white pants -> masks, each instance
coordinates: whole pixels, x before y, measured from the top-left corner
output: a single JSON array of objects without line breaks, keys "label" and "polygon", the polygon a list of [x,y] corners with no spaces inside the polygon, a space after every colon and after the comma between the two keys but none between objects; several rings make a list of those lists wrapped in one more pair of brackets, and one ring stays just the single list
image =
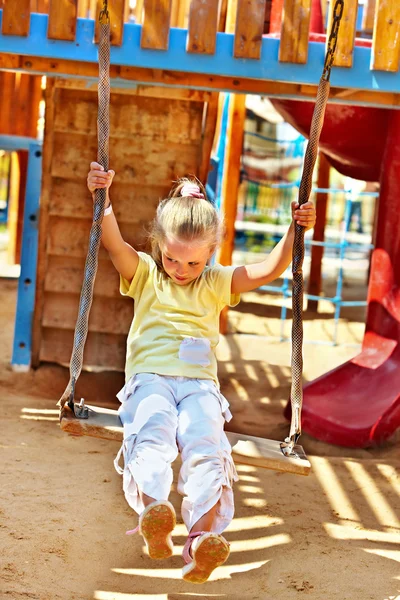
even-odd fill
[{"label": "white pants", "polygon": [[[234,512],[232,483],[238,479],[231,454],[231,447],[223,429],[225,418],[230,419],[229,405],[212,380],[201,380],[182,377],[169,377],[146,373],[133,376],[117,396],[121,402],[119,414],[124,427],[124,441],[115,461],[116,470],[123,475],[123,487],[127,503],[140,515],[144,508],[138,490],[157,500],[168,500],[173,477],[171,465],[180,451],[182,460],[177,490],[184,496],[182,504],[182,518],[189,532],[198,520],[219,502],[217,513],[212,530],[220,534],[231,522]],[[122,452],[124,457],[124,470],[118,465]]]}]

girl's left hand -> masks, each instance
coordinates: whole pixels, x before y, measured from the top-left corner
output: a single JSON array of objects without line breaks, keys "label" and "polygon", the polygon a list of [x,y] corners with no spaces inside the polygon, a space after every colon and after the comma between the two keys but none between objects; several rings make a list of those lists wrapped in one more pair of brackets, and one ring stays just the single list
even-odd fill
[{"label": "girl's left hand", "polygon": [[304,227],[306,231],[313,228],[315,224],[316,220],[316,213],[314,204],[312,201],[308,201],[300,207],[297,202],[292,202],[292,217],[293,221]]}]

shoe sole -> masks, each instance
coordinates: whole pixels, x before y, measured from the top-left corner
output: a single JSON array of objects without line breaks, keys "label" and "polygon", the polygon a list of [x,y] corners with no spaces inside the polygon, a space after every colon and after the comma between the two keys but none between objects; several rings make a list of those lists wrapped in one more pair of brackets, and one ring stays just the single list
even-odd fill
[{"label": "shoe sole", "polygon": [[150,558],[158,560],[169,558],[173,553],[173,546],[171,534],[176,524],[176,517],[173,505],[166,501],[161,504],[153,505],[148,506],[142,514],[140,520],[139,527],[139,531],[143,537],[147,547],[148,553]]},{"label": "shoe sole", "polygon": [[226,562],[230,553],[229,545],[223,537],[213,533],[201,535],[198,544],[193,551],[193,561],[184,567],[183,566],[182,575],[184,580],[191,583],[201,584],[207,581],[214,569]]}]

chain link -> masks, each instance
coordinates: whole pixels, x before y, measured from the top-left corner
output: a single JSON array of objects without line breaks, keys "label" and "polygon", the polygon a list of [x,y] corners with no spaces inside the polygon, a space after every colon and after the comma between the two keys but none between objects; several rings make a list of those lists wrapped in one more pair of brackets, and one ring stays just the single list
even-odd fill
[{"label": "chain link", "polygon": [[327,49],[322,77],[325,81],[329,81],[334,59],[335,51],[336,49],[340,24],[343,15],[344,7],[344,0],[336,0],[333,12],[333,18],[330,35],[328,41],[328,47]]},{"label": "chain link", "polygon": [[99,14],[99,23],[102,24],[107,24],[111,21],[110,20],[108,9],[108,0],[103,0],[103,7]]}]

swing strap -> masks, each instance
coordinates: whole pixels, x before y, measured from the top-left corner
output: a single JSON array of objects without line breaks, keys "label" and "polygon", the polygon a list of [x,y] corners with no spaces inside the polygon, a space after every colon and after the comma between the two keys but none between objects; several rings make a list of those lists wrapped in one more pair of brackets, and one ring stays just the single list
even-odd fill
[{"label": "swing strap", "polygon": [[[103,218],[107,194],[106,189],[96,189],[93,210],[93,220],[90,233],[89,243],[84,272],[84,278],[82,286],[70,365],[70,377],[69,382],[58,404],[61,410],[60,419],[63,415],[66,402],[77,418],[88,418],[88,411],[83,401],[78,406],[74,402],[75,386],[82,369],[84,348],[88,331],[88,324],[90,309],[92,304],[94,284],[98,265],[98,255],[102,231],[101,227]],[[109,73],[110,65],[110,22],[108,8],[108,0],[103,0],[103,8],[99,14],[99,31],[100,35],[99,48],[98,114],[98,150],[97,161],[107,172],[109,163],[108,149],[109,133],[110,79]]]},{"label": "swing strap", "polygon": [[[284,454],[289,455],[294,453],[293,448],[301,434],[301,413],[303,397],[302,383],[303,361],[302,351],[303,343],[303,321],[302,317],[304,284],[302,267],[304,258],[304,227],[295,222],[294,226],[295,230],[292,259],[292,274],[293,278],[292,287],[292,347],[291,370],[292,381],[290,397],[292,413],[289,436],[281,446]],[[334,58],[339,28],[344,8],[344,0],[336,0],[333,13],[333,18],[324,65],[323,73],[319,83],[311,125],[309,139],[306,149],[303,168],[298,197],[299,206],[305,204],[309,199],[312,187],[313,172],[318,153],[318,146],[330,89],[330,76]]]}]

